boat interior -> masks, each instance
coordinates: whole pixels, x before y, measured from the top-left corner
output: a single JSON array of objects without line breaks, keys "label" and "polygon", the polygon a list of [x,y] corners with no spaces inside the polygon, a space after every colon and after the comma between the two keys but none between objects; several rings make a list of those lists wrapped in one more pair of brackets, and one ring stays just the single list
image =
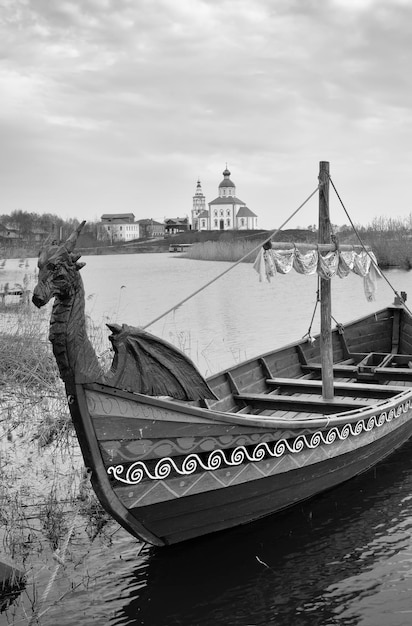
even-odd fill
[{"label": "boat interior", "polygon": [[322,370],[320,355],[320,337],[316,337],[314,342],[301,341],[244,363],[207,380],[219,401],[202,401],[204,406],[214,410],[251,415],[267,416],[288,420],[295,418],[308,419],[362,409],[386,402],[397,395],[405,393],[412,384],[412,324],[410,316],[400,307],[393,306],[350,324],[345,328],[338,326],[332,333],[333,357],[333,399],[325,399],[323,393]]}]

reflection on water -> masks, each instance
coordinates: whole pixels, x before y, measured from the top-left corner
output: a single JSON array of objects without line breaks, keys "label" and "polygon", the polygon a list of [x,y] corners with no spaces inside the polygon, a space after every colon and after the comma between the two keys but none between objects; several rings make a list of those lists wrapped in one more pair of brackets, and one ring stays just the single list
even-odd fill
[{"label": "reflection on water", "polygon": [[[226,625],[327,626],[335,624],[347,626],[401,626],[412,623],[412,556],[411,535],[412,513],[412,441],[372,471],[283,515],[167,550],[146,547],[139,554],[139,544],[120,530],[109,547],[91,546],[86,562],[93,576],[70,592],[70,580],[62,573],[62,588],[55,594],[62,599],[43,616],[41,624],[68,626],[93,624],[166,626]],[[258,354],[303,336],[307,332],[316,298],[316,278],[293,274],[278,277],[270,284],[260,283],[250,265],[242,265],[149,329],[186,350],[204,372],[214,372],[238,360]],[[98,324],[111,320],[143,326],[223,271],[227,264],[190,261],[167,255],[130,255],[110,257],[89,257],[83,273],[89,313]],[[333,315],[341,323],[383,307],[394,300],[388,285],[381,281],[376,303],[370,304],[364,298],[361,278],[354,276],[333,282]],[[393,271],[389,276],[396,289],[412,292],[412,273]]]},{"label": "reflection on water", "polygon": [[395,456],[371,472],[280,517],[273,517],[237,530],[166,550],[153,549],[144,566],[139,565],[124,574],[117,584],[128,589],[130,597],[112,624],[201,625],[214,624],[237,625],[346,624],[408,624],[412,611],[411,589],[412,555],[411,536],[412,514],[412,443],[408,443]]},{"label": "reflection on water", "polygon": [[165,549],[146,547],[139,553],[139,544],[124,534],[110,547],[96,552],[89,557],[88,568],[101,571],[95,580],[91,579],[86,588],[68,595],[48,614],[44,624],[65,626],[101,624],[112,626],[141,624],[147,626],[207,626],[214,624],[225,626],[329,626],[333,625],[404,626],[411,623],[412,607],[412,554],[411,535],[412,513],[412,442],[408,442],[393,456],[368,473],[282,515],[271,517],[235,530]]}]

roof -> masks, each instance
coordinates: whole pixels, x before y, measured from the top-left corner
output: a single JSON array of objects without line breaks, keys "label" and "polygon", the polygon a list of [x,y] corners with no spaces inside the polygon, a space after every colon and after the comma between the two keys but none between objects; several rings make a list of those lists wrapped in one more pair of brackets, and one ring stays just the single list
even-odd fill
[{"label": "roof", "polygon": [[208,205],[223,204],[231,204],[244,205],[246,204],[235,196],[222,196],[224,197],[219,197],[207,204],[210,204]]},{"label": "roof", "polygon": [[165,223],[168,224],[172,223],[183,224],[187,224],[188,222],[188,217],[182,218],[176,217],[178,218],[169,218],[165,219]]},{"label": "roof", "polygon": [[209,216],[209,212],[206,210],[204,210],[200,212],[198,216],[198,219],[203,218],[208,218]]},{"label": "roof", "polygon": [[240,207],[237,213],[236,217],[257,217],[248,207],[244,205],[245,206]]},{"label": "roof", "polygon": [[223,172],[224,180],[219,184],[219,188],[226,187],[230,187],[235,188],[235,186],[233,182],[230,179],[231,172],[229,171],[227,166]]},{"label": "roof", "polygon": [[235,186],[233,182],[228,178],[226,178],[219,184],[219,188],[226,187],[230,187],[234,188]]},{"label": "roof", "polygon": [[126,219],[130,219],[134,220],[136,216],[132,213],[121,213],[119,214],[104,214],[101,216],[101,220],[106,219],[120,219],[118,220]]},{"label": "roof", "polygon": [[165,225],[155,220],[149,218],[145,218],[145,219],[136,220],[138,221],[135,223],[146,225],[144,224],[150,225],[163,226]]}]

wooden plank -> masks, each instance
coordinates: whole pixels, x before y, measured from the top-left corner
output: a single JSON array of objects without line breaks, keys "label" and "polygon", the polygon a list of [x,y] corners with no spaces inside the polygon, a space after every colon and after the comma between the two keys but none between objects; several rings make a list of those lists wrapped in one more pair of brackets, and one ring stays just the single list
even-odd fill
[{"label": "wooden plank", "polygon": [[412,319],[406,311],[402,310],[401,320],[400,327],[401,328],[400,337],[399,352],[403,353],[407,352],[408,353],[412,352]]},{"label": "wooden plank", "polygon": [[274,408],[296,409],[298,405],[303,411],[321,413],[331,413],[355,409],[361,409],[371,404],[367,402],[357,402],[352,399],[343,400],[339,399],[326,400],[320,397],[315,399],[309,396],[301,398],[294,396],[288,396],[260,394],[241,394],[233,396],[235,400],[246,402],[255,406],[265,408],[269,406]]},{"label": "wooden plank", "polygon": [[395,308],[394,313],[392,332],[392,353],[397,353],[399,349],[400,335],[400,310]]},{"label": "wooden plank", "polygon": [[[356,375],[358,371],[357,365],[341,365],[337,364],[333,366],[333,371],[334,375],[338,375],[342,376],[355,374]],[[302,365],[301,366],[302,371],[307,372],[315,372],[320,374],[322,370],[322,363],[310,363],[312,364]]]},{"label": "wooden plank", "polygon": [[[411,423],[409,422],[402,428],[398,428],[387,437],[376,439],[369,445],[351,451],[337,458],[327,459],[287,472],[282,472],[245,483],[233,485],[223,489],[218,488],[188,497],[183,497],[140,508],[131,508],[130,513],[145,522],[147,526],[158,532],[159,536],[165,537],[167,543],[172,543],[250,521],[259,517],[278,511],[343,482],[364,471],[384,458],[393,450],[411,436]],[[116,490],[119,498],[127,505],[130,501],[129,495],[130,487],[121,487]]]},{"label": "wooden plank", "polygon": [[[357,366],[343,365],[333,365],[334,375],[341,376],[346,374],[348,376],[352,375],[364,379],[371,379],[384,382],[387,381],[401,381],[403,380],[412,381],[412,368],[384,367],[377,367],[369,373],[367,372],[359,372]],[[302,365],[301,366],[302,371],[320,373],[321,371],[321,364],[317,363],[312,363],[314,364]]]},{"label": "wooden plank", "polygon": [[401,380],[412,381],[412,368],[383,367],[377,367],[374,372],[374,377],[380,380]]},{"label": "wooden plank", "polygon": [[[381,385],[377,384],[340,382],[334,381],[334,388],[335,392],[340,391],[344,392],[351,396],[354,394],[362,396],[362,392],[371,397],[390,397],[405,390],[401,386]],[[305,390],[305,392],[310,392],[317,393],[322,387],[322,381],[309,379],[292,379],[279,377],[266,379],[266,383],[271,386],[287,388],[289,390]]]},{"label": "wooden plank", "polygon": [[298,356],[295,347],[289,347],[279,350],[277,350],[270,354],[265,354],[265,359],[267,366],[272,374],[275,375],[290,376],[290,377],[298,375],[300,370]]}]

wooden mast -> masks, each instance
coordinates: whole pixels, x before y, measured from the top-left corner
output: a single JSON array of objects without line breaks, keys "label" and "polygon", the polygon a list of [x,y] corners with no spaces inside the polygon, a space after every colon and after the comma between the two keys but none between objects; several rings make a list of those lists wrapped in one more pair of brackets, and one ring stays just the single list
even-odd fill
[{"label": "wooden mast", "polygon": [[[331,280],[320,278],[320,297],[321,301],[320,312],[320,323],[321,327],[320,340],[321,359],[322,369],[322,392],[324,400],[330,400],[334,398],[333,379],[333,355],[331,325]],[[329,210],[329,162],[320,162],[319,179],[321,185],[319,193],[319,244],[329,244],[331,231],[330,227]]]}]

